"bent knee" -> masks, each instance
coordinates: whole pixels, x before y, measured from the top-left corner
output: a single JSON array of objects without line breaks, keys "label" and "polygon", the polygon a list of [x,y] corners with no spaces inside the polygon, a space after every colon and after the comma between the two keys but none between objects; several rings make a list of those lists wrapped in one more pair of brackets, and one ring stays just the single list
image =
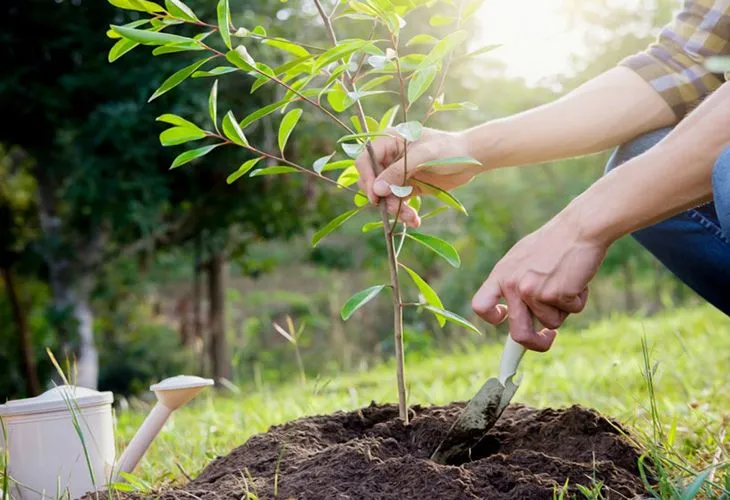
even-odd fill
[{"label": "bent knee", "polygon": [[617,167],[650,149],[659,142],[671,131],[671,126],[646,133],[630,141],[619,146],[612,154],[607,163],[604,172],[604,176]]}]

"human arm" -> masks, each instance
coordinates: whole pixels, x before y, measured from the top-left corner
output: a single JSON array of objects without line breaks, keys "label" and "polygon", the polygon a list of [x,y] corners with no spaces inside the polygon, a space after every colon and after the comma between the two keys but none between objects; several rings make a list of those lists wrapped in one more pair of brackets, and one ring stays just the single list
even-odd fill
[{"label": "human arm", "polygon": [[[708,201],[712,192],[711,176],[715,160],[730,143],[730,84],[726,83],[677,126],[667,137],[650,150],[622,165],[595,183],[544,226],[517,243],[495,267],[472,301],[473,309],[484,319],[495,324],[506,319],[507,309],[497,303],[504,298],[509,309],[510,332],[514,339],[531,349],[541,351],[548,350],[555,336],[554,329],[560,326],[567,314],[578,312],[585,306],[588,283],[595,274],[609,246],[621,236]],[[533,325],[532,314],[548,329],[538,332]]]},{"label": "human arm", "polygon": [[[535,163],[596,152],[618,144],[644,132],[675,123],[676,117],[669,106],[642,78],[628,68],[619,67],[613,69],[590,81],[557,101],[505,118],[492,121],[471,129],[456,133],[427,129],[420,140],[409,144],[407,169],[403,157],[403,139],[396,137],[382,137],[374,141],[373,147],[377,161],[386,168],[376,180],[369,158],[364,154],[356,162],[360,175],[360,186],[374,202],[384,197],[392,214],[398,209],[398,200],[390,194],[389,185],[404,185],[404,179],[424,181],[447,190],[467,182],[479,173],[493,168]],[[465,156],[476,158],[483,166],[463,165],[420,167],[427,161],[444,158]],[[400,212],[405,221],[417,225],[416,213],[407,207]]]},{"label": "human arm", "polygon": [[[408,177],[423,178],[445,190],[467,182],[478,173],[492,168],[536,163],[595,152],[617,145],[651,130],[674,124],[723,83],[720,76],[709,72],[704,66],[705,58],[723,53],[730,37],[730,21],[723,7],[716,2],[687,1],[673,21],[662,29],[656,42],[643,51],[627,58],[617,67],[597,77],[555,102],[509,117],[489,122],[464,132],[448,133],[429,129],[422,140],[409,145]],[[374,175],[368,159],[362,156],[357,164],[361,177],[360,184],[374,202],[385,196],[390,209],[399,205],[389,193],[388,184],[403,184],[404,164],[397,161],[402,152],[402,141],[394,138],[382,138],[375,142],[376,156],[383,167],[387,167],[380,178],[382,182],[374,187]],[[468,165],[419,169],[418,164],[429,160],[458,156],[471,156],[481,161],[484,166],[480,170]],[[404,215],[414,215],[409,208]]]}]

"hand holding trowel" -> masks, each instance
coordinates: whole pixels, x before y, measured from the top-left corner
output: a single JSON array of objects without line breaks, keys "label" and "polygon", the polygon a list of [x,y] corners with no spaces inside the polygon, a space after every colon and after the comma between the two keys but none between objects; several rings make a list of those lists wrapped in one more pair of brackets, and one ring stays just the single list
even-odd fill
[{"label": "hand holding trowel", "polygon": [[508,335],[500,363],[499,378],[489,378],[475,396],[471,399],[436,450],[431,457],[434,461],[444,464],[451,462],[453,458],[464,454],[479,442],[494,425],[510,402],[518,387],[513,379],[526,348],[516,342]]}]

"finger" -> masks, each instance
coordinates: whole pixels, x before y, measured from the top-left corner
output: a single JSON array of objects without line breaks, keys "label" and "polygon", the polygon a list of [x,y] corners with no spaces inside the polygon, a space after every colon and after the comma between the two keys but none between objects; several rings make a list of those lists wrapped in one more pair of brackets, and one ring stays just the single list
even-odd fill
[{"label": "finger", "polygon": [[393,185],[401,186],[405,185],[406,181],[411,178],[418,172],[423,169],[418,166],[432,158],[427,158],[428,150],[423,148],[416,148],[412,150],[409,148],[407,156],[407,166],[406,163],[406,158],[401,158],[393,163],[377,176],[373,185],[373,190],[376,195],[381,197],[391,194],[390,186]]},{"label": "finger", "polygon": [[587,303],[588,290],[587,288],[577,295],[564,295],[552,300],[545,300],[543,302],[568,313],[580,313],[585,307]]},{"label": "finger", "polygon": [[[375,172],[373,168],[373,163],[367,148],[358,156],[355,162],[355,166],[359,173],[359,184],[372,203],[377,203],[377,197],[372,194],[372,185],[375,178]],[[372,149],[375,161],[377,165],[382,165],[388,154],[389,148],[398,147],[395,143],[396,139],[389,137],[378,137],[372,144]]]},{"label": "finger", "polygon": [[539,301],[531,297],[523,297],[523,300],[527,305],[536,319],[545,327],[552,329],[556,329],[560,327],[567,317],[569,312]]},{"label": "finger", "polygon": [[474,296],[472,300],[472,309],[477,315],[486,321],[494,325],[502,323],[507,317],[507,307],[499,302],[502,296],[502,292],[496,280],[490,276],[480,288]]},{"label": "finger", "polygon": [[[420,227],[420,218],[415,210],[406,203],[406,201],[393,196],[388,196],[385,200],[389,213],[395,216],[397,213],[400,220],[410,227],[415,228]],[[400,213],[399,210],[399,205],[400,207]]]},{"label": "finger", "polygon": [[404,174],[405,162],[401,159],[388,166],[375,180],[372,189],[374,194],[379,197],[389,196],[391,193],[390,185],[402,186],[404,182]]},{"label": "finger", "polygon": [[545,352],[549,349],[555,337],[556,332],[553,330],[543,330],[537,333],[533,325],[532,316],[527,306],[516,293],[508,292],[504,295],[509,309],[509,319],[510,334],[515,341],[521,344],[528,349],[540,352]]}]

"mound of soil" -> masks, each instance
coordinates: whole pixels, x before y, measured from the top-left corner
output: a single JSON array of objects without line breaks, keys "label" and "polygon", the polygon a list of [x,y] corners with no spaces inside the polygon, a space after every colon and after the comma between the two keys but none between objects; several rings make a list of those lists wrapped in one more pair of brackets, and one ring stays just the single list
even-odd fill
[{"label": "mound of soil", "polygon": [[646,493],[636,465],[641,452],[629,442],[620,426],[592,410],[576,406],[565,409],[536,409],[521,405],[510,405],[496,425],[471,453],[453,465],[438,465],[428,458],[445,434],[463,406],[458,404],[441,407],[412,407],[412,423],[405,427],[397,417],[397,407],[374,404],[354,412],[304,418],[272,428],[266,433],[254,436],[227,456],[217,458],[195,479],[181,489],[162,493],[162,498],[246,498],[247,490],[261,499],[277,498],[284,499],[549,499],[568,481],[571,493],[577,493],[576,484],[591,487],[602,483],[605,498],[634,498]]}]

